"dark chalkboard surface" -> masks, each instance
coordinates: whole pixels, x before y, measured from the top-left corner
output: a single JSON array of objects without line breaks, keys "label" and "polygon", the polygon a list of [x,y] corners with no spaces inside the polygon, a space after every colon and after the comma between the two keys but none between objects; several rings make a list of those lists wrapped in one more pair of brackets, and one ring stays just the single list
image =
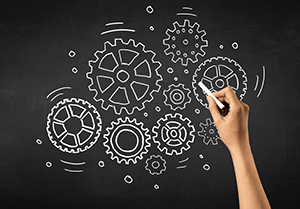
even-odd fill
[{"label": "dark chalkboard surface", "polygon": [[208,110],[204,93],[196,84],[202,80],[213,92],[232,85],[239,99],[250,105],[249,129],[251,145],[261,179],[270,202],[273,208],[289,208],[297,204],[300,190],[299,91],[300,48],[299,8],[294,1],[213,1],[69,1],[36,1],[15,0],[0,2],[0,122],[0,205],[5,207],[28,206],[32,208],[238,208],[238,199],[234,171],[229,153],[219,137]]}]

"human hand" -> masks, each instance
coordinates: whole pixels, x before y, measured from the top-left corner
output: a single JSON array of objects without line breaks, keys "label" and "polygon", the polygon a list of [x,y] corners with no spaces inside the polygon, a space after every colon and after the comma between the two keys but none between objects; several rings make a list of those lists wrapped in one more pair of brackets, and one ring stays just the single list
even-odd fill
[{"label": "human hand", "polygon": [[248,124],[249,106],[238,99],[235,94],[232,88],[229,86],[217,92],[214,92],[213,95],[221,101],[225,106],[224,112],[226,113],[222,116],[221,111],[217,106],[216,102],[209,95],[207,98],[209,105],[209,110],[212,116],[219,133],[219,135],[224,144],[226,145],[230,152],[233,152],[250,146],[249,141]]}]

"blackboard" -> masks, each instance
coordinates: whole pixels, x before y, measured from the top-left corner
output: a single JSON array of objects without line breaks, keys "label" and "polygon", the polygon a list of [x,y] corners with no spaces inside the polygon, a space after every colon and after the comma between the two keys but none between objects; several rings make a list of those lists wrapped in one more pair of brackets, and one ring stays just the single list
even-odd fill
[{"label": "blackboard", "polygon": [[0,205],[6,208],[25,206],[38,208],[238,208],[238,199],[234,171],[228,150],[219,138],[207,107],[204,95],[195,84],[202,79],[215,91],[227,85],[234,86],[239,99],[250,105],[249,131],[252,150],[265,191],[273,208],[297,208],[300,189],[299,92],[300,47],[299,8],[294,1],[139,1],[45,1],[12,0],[0,2],[0,98],[1,102],[0,161]]}]

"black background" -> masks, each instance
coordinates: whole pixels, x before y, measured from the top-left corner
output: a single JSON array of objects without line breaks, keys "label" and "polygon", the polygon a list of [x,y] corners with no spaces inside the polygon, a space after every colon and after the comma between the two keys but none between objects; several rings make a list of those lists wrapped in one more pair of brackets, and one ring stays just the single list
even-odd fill
[{"label": "black background", "polygon": [[[164,78],[159,93],[154,94],[154,100],[141,112],[136,111],[130,117],[139,119],[150,131],[159,118],[172,111],[164,105],[162,91],[174,82],[175,76],[190,89],[193,72],[202,61],[213,56],[227,56],[237,61],[247,73],[248,89],[243,101],[250,106],[249,126],[251,146],[262,182],[272,208],[295,208],[300,194],[300,170],[299,111],[300,17],[299,8],[295,1],[228,1],[124,1],[39,1],[13,0],[0,2],[0,126],[0,205],[9,208],[16,206],[30,206],[34,208],[208,208],[238,208],[238,199],[234,172],[229,152],[221,142],[216,146],[203,144],[200,137],[196,136],[192,148],[181,156],[166,156],[162,154],[167,161],[167,170],[161,176],[152,176],[144,169],[145,163],[144,159],[134,165],[126,166],[110,159],[102,144],[105,128],[118,118],[127,116],[124,112],[120,117],[111,110],[105,111],[92,99],[94,94],[88,90],[89,81],[84,75],[89,71],[88,60],[94,59],[94,53],[97,49],[102,50],[104,42],[114,37],[110,35],[100,35],[105,29],[105,23],[116,21],[124,21],[124,27],[136,29],[135,33],[115,33],[118,37],[135,39],[156,53],[156,59],[163,63],[160,72]],[[83,98],[96,106],[102,118],[103,128],[99,141],[89,150],[78,155],[62,153],[50,143],[45,129],[47,117],[50,110],[62,97],[52,102],[46,99],[48,93],[62,86],[71,86],[73,90],[65,91],[64,98]],[[162,43],[167,28],[172,28],[172,22],[181,20],[175,13],[182,11],[182,6],[189,6],[197,16],[189,18],[197,21],[206,32],[206,38],[209,42],[205,57],[200,57],[198,62],[187,67],[189,74],[185,75],[179,62],[173,63],[163,51],[165,47]],[[191,119],[197,130],[198,124],[210,116],[209,111],[199,104],[192,91],[192,101],[186,109],[177,111]],[[87,162],[83,173],[77,174],[65,172],[59,159]],[[254,90],[257,75],[262,79],[262,66],[266,67],[266,78],[262,94],[257,98],[258,92]],[[176,169],[178,161],[190,157],[186,169]],[[122,180],[127,173],[134,177],[134,182],[129,185]],[[153,145],[145,158],[153,154],[161,154]],[[154,12],[150,15],[145,9],[148,5],[152,5]],[[206,162],[212,167],[208,172],[201,168]],[[236,51],[230,46],[235,41],[239,43],[239,47]],[[175,71],[172,75],[166,72],[167,67],[173,67]],[[107,164],[101,169],[97,164],[101,159]],[[70,49],[77,53],[73,59],[68,56]],[[158,105],[163,109],[158,114],[153,108]],[[50,169],[44,165],[49,160],[53,165]],[[199,116],[193,112],[195,108],[202,110]],[[72,67],[79,69],[77,74],[72,73]],[[155,191],[153,184],[157,184],[161,187]],[[150,25],[154,25],[155,31],[148,30]],[[205,156],[202,160],[197,156],[201,153]],[[36,143],[37,139],[42,140],[41,146]],[[219,47],[220,43],[225,47],[222,51]],[[149,113],[148,117],[143,116],[144,112]]]}]

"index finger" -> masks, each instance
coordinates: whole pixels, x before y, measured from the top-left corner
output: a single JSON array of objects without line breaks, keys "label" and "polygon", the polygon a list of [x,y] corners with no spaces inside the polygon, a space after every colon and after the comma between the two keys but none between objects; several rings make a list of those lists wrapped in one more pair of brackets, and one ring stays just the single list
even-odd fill
[{"label": "index finger", "polygon": [[240,102],[236,96],[236,95],[233,90],[230,86],[226,86],[228,87],[224,88],[221,90],[217,92],[214,92],[213,95],[218,98],[219,97],[223,97],[227,103],[232,105],[239,104],[239,102]]}]

